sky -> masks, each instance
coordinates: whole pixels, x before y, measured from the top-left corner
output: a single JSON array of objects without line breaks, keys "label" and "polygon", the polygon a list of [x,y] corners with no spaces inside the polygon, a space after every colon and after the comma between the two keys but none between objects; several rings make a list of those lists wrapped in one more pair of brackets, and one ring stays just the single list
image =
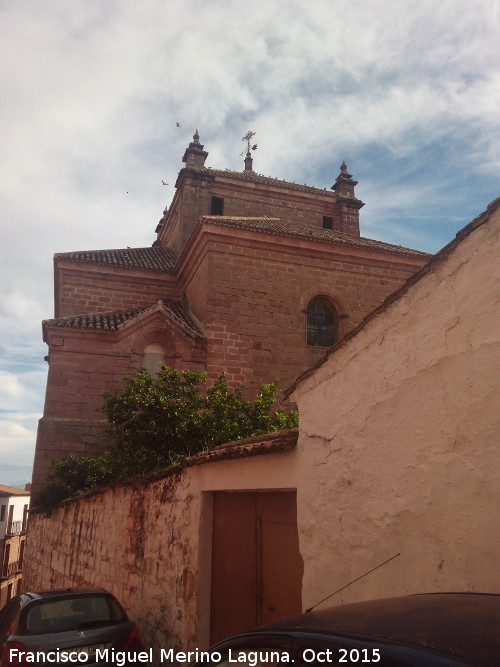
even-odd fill
[{"label": "sky", "polygon": [[75,250],[151,246],[155,228],[171,196],[183,153],[197,127],[208,154],[206,166],[243,170],[243,136],[249,129],[255,132],[254,170],[265,175],[330,189],[344,159],[357,182],[356,195],[366,203],[360,216],[361,235],[434,253],[500,194],[500,0],[358,0],[354,4],[339,0],[255,0],[251,3],[233,0],[74,0],[0,0],[0,226],[0,285],[0,483],[21,486],[30,480],[38,419],[42,414],[47,368],[40,321],[53,316],[53,253]]}]

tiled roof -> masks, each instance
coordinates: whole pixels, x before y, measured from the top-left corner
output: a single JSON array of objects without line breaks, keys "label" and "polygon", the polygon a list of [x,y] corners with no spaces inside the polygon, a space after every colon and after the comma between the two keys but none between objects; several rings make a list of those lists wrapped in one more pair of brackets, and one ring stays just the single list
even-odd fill
[{"label": "tiled roof", "polygon": [[274,453],[279,453],[295,449],[298,439],[298,428],[296,428],[239,440],[224,444],[207,451],[202,452],[186,459],[178,465],[179,469],[191,467],[223,460],[233,460]]},{"label": "tiled roof", "polygon": [[[110,331],[117,331],[121,324],[133,318],[139,314],[155,306],[151,304],[145,307],[132,309],[124,311],[113,311],[105,313],[94,313],[77,315],[47,320],[43,320],[43,326],[75,328],[82,329]],[[165,300],[161,302],[166,309],[182,324],[187,327],[196,335],[202,335],[198,327],[182,304],[178,302]]]},{"label": "tiled roof", "polygon": [[46,320],[42,321],[44,325],[51,326],[86,329],[116,331],[119,325],[140,313],[145,308],[137,308],[125,311],[115,311],[104,313],[94,313],[77,315],[60,318]]},{"label": "tiled roof", "polygon": [[374,240],[363,237],[359,237],[339,232],[279,218],[259,217],[236,217],[214,216],[204,216],[201,222],[229,227],[254,230],[264,233],[273,234],[295,238],[311,240],[329,244],[372,249],[393,253],[421,257],[431,257],[427,253],[400,246]]},{"label": "tiled roof", "polygon": [[63,260],[72,262],[129,268],[148,271],[174,273],[177,259],[174,249],[157,246],[153,247],[116,249],[81,251],[62,253],[57,253],[54,257],[55,260]]},{"label": "tiled roof", "polygon": [[291,182],[263,175],[250,170],[238,171],[215,169],[207,167],[198,168],[186,167],[180,172],[187,171],[192,171],[198,173],[206,173],[207,176],[215,176],[237,180],[267,185],[286,189],[312,193],[335,198],[339,196],[334,191],[296,183]]},{"label": "tiled roof", "polygon": [[6,485],[0,484],[0,496],[10,496],[14,495],[19,496],[29,496],[30,492],[23,489],[18,489],[20,488],[13,487]]}]

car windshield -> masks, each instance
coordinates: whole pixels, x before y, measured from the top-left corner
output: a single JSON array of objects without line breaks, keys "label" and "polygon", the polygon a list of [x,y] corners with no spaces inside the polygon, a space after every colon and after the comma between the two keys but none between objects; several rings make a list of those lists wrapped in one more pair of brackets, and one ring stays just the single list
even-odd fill
[{"label": "car windshield", "polygon": [[42,634],[96,627],[121,622],[127,619],[117,601],[108,596],[79,596],[79,597],[59,599],[54,600],[50,599],[41,601],[28,607],[25,619],[25,634]]}]

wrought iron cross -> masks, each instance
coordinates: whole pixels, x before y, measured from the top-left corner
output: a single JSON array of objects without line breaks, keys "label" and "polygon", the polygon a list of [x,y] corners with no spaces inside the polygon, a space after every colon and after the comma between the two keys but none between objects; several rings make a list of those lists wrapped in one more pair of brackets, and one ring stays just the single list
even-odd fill
[{"label": "wrought iron cross", "polygon": [[242,141],[246,141],[247,143],[247,150],[242,152],[240,155],[241,156],[245,155],[249,156],[251,151],[253,151],[257,149],[257,144],[251,145],[251,141],[253,137],[254,137],[256,133],[250,130],[242,137]]}]

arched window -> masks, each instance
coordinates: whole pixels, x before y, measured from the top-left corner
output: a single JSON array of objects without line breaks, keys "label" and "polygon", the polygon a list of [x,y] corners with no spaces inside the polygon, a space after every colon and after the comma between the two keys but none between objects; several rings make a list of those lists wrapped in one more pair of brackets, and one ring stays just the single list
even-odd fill
[{"label": "arched window", "polygon": [[331,347],[336,341],[337,337],[337,312],[333,306],[323,300],[312,300],[308,306],[307,311],[307,345]]},{"label": "arched window", "polygon": [[143,361],[143,366],[151,373],[156,373],[160,370],[160,366],[164,361],[165,354],[164,349],[160,344],[156,343],[150,343],[144,348]]}]

